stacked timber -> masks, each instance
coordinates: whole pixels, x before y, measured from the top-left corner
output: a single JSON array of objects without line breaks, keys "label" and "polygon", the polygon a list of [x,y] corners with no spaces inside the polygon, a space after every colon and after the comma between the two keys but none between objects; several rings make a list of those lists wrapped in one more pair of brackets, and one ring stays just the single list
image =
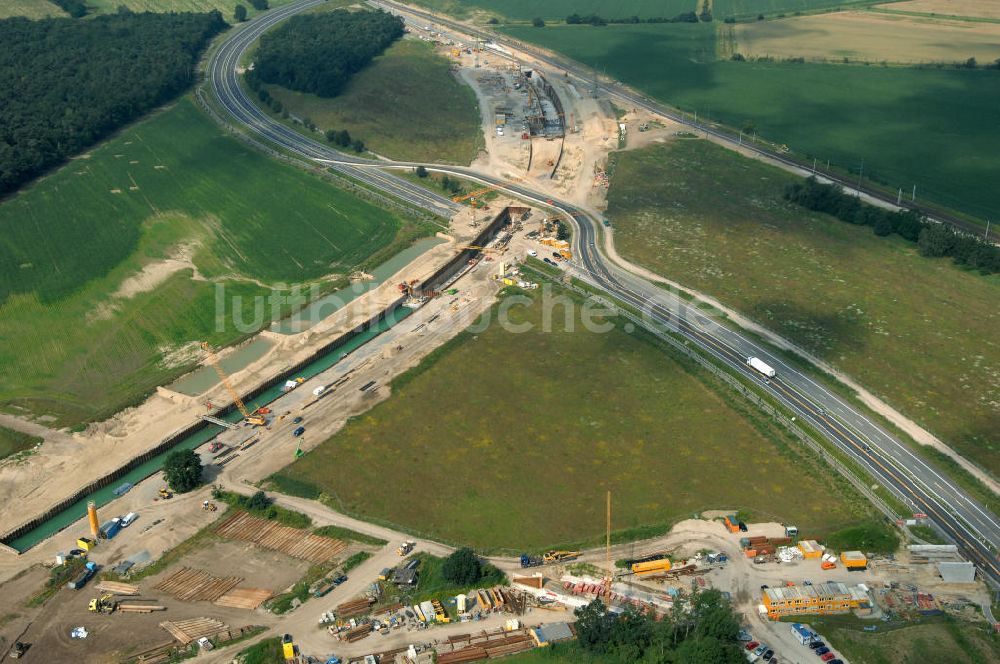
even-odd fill
[{"label": "stacked timber", "polygon": [[486,650],[479,646],[470,646],[457,651],[445,653],[438,653],[436,658],[437,664],[457,664],[487,659],[488,657]]},{"label": "stacked timber", "polygon": [[485,645],[485,649],[488,657],[492,659],[501,657],[531,649],[536,646],[532,636],[525,634],[507,637],[502,640],[492,641]]},{"label": "stacked timber", "polygon": [[261,547],[281,552],[292,557],[303,559],[317,564],[325,562],[347,548],[347,544],[340,540],[314,535],[305,531],[255,517],[245,512],[238,512],[219,525],[216,532],[224,537],[253,543]]},{"label": "stacked timber", "polygon": [[166,607],[161,605],[151,604],[144,604],[120,603],[117,607],[118,612],[135,613],[151,613],[157,611],[165,611]]},{"label": "stacked timber", "polygon": [[404,608],[404,605],[401,603],[396,603],[394,604],[386,605],[379,608],[374,611],[374,615],[381,615],[395,612],[400,610]]},{"label": "stacked timber", "polygon": [[232,577],[218,578],[206,572],[189,568],[182,569],[158,583],[155,588],[173,596],[182,601],[215,601],[238,585],[242,581],[242,577]]},{"label": "stacked timber", "polygon": [[96,589],[102,592],[120,595],[134,596],[139,594],[140,590],[139,586],[132,584],[109,581],[102,581],[97,584]]},{"label": "stacked timber", "polygon": [[218,598],[214,603],[219,606],[242,609],[253,610],[257,608],[272,596],[271,590],[255,588],[234,588]]},{"label": "stacked timber", "polygon": [[213,636],[228,628],[227,624],[212,618],[202,617],[184,620],[160,622],[159,626],[164,629],[183,645],[187,644],[200,638]]},{"label": "stacked timber", "polygon": [[371,634],[372,628],[370,624],[362,624],[348,630],[341,635],[342,640],[346,640],[347,642],[352,643],[367,637]]},{"label": "stacked timber", "polygon": [[350,600],[339,605],[334,609],[334,613],[340,618],[348,618],[363,614],[368,612],[373,602],[370,598],[358,598],[360,599]]}]

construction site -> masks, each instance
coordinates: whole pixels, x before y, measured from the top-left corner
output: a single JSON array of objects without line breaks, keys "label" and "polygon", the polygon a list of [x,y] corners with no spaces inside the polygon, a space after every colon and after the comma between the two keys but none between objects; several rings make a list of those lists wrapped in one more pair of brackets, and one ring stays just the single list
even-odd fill
[{"label": "construction site", "polygon": [[[612,498],[609,493],[606,541],[602,547],[483,557],[503,573],[503,581],[458,592],[422,592],[420,555],[448,557],[457,547],[343,514],[332,506],[338,497],[304,498],[267,491],[272,506],[296,513],[311,525],[298,527],[219,501],[213,491],[248,497],[277,471],[327,441],[346,424],[392,396],[391,383],[468,327],[495,303],[502,289],[537,289],[538,260],[557,275],[571,270],[575,259],[568,231],[549,209],[512,198],[497,184],[454,197],[464,207],[438,236],[439,242],[384,281],[308,328],[289,335],[267,330],[257,336],[272,343],[264,355],[233,371],[222,366],[238,349],[216,349],[204,341],[193,348],[218,379],[195,396],[161,387],[146,402],[78,434],[51,431],[39,455],[0,469],[0,499],[19,508],[4,510],[0,559],[0,644],[4,656],[31,662],[166,662],[191,654],[206,662],[232,662],[244,647],[280,634],[285,662],[441,664],[490,660],[575,639],[573,611],[599,597],[617,614],[630,607],[664,616],[700,589],[719,589],[741,613],[746,644],[767,641],[783,662],[816,662],[805,638],[780,620],[847,614],[876,627],[940,614],[970,619],[991,597],[985,584],[952,545],[915,544],[890,556],[855,550],[834,550],[790,524],[742,522],[731,512],[704,512],[676,523],[663,537],[612,546]],[[583,90],[550,68],[491,43],[444,36],[428,27],[426,33],[479,98],[487,149],[473,164],[509,183],[530,182],[596,211],[606,209],[607,156],[612,150],[669,139],[678,128],[631,109],[619,118],[597,86]],[[192,448],[201,460],[203,486],[184,494],[171,492],[160,469],[166,452]],[[362,535],[356,540],[314,533],[326,525]],[[751,662],[761,658],[755,647],[746,649]]]}]

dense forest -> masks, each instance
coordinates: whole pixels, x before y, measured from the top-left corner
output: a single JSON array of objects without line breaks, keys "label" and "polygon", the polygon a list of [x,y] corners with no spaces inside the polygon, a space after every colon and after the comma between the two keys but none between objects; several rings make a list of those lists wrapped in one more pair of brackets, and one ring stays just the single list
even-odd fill
[{"label": "dense forest", "polygon": [[337,10],[323,14],[293,17],[277,29],[262,36],[250,80],[252,86],[261,81],[298,91],[316,94],[322,97],[332,97],[338,95],[352,75],[366,66],[371,60],[404,34],[404,22],[399,18],[383,11],[354,11]]},{"label": "dense forest", "polygon": [[203,13],[124,13],[85,20],[61,19],[30,20],[17,17],[0,21],[0,126],[0,194],[7,193],[160,104],[170,100],[192,83],[194,63],[209,39],[227,26],[219,12]]}]

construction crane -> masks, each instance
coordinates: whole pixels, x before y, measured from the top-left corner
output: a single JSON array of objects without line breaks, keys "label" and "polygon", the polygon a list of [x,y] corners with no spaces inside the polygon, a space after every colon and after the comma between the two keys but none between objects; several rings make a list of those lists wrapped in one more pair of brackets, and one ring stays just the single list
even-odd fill
[{"label": "construction crane", "polygon": [[466,194],[453,197],[453,202],[461,202],[470,199],[475,199],[482,195],[517,183],[523,180],[520,178],[512,178],[512,179],[498,183],[479,189],[478,189]]},{"label": "construction crane", "polygon": [[253,414],[248,410],[236,391],[232,386],[226,374],[222,368],[216,356],[207,342],[201,342],[201,348],[206,352],[208,361],[212,365],[219,377],[223,385],[229,393],[234,403],[247,422],[256,426],[262,426],[266,425],[266,419],[259,415]]}]

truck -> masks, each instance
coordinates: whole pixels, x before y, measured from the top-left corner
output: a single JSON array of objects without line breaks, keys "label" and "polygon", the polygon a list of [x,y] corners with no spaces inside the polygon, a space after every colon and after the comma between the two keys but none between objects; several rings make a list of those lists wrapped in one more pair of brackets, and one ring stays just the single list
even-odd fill
[{"label": "truck", "polygon": [[758,358],[752,356],[747,358],[746,364],[750,367],[768,378],[774,378],[776,374],[775,370]]},{"label": "truck", "polygon": [[110,540],[114,538],[121,529],[121,519],[116,517],[108,521],[101,525],[99,531],[102,538]]},{"label": "truck", "polygon": [[88,581],[96,574],[97,566],[95,562],[87,562],[85,565],[84,570],[74,579],[68,582],[67,586],[69,589],[78,590],[85,586]]},{"label": "truck", "polygon": [[397,549],[397,554],[400,556],[404,556],[410,553],[415,547],[416,543],[411,540],[407,540],[402,542],[400,546]]},{"label": "truck", "polygon": [[534,556],[530,556],[526,553],[522,553],[520,557],[520,563],[522,568],[527,568],[532,567],[544,565],[544,561],[542,557]]},{"label": "truck", "polygon": [[336,581],[329,581],[322,584],[314,591],[313,596],[317,598],[320,598],[326,595],[339,585]]}]

